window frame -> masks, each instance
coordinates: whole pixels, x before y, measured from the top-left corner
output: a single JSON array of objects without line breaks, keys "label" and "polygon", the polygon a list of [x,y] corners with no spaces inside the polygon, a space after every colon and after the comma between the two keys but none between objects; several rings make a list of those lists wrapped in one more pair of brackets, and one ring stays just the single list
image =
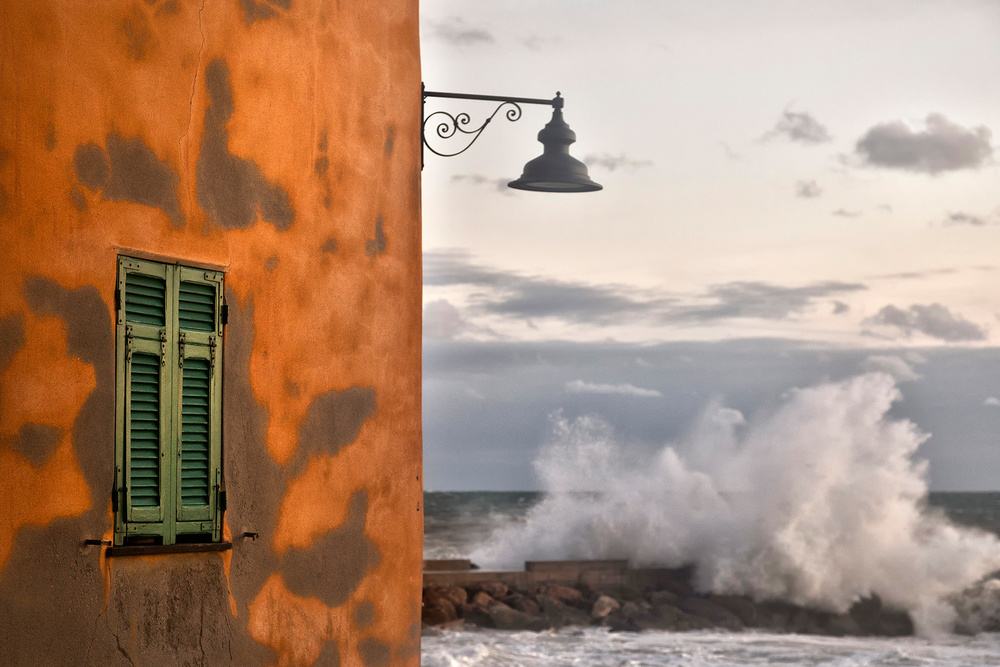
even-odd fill
[{"label": "window frame", "polygon": [[[224,271],[173,262],[119,255],[117,264],[116,303],[116,339],[115,466],[112,502],[115,521],[114,545],[165,546],[193,542],[221,542],[225,495],[223,476],[222,406],[224,319]],[[156,431],[158,505],[136,506],[129,484],[134,480],[133,431],[145,415],[147,458],[149,443],[149,383],[142,389],[134,389],[136,357],[145,355],[159,361],[156,401]],[[135,313],[127,312],[130,298],[142,288],[141,282],[129,283],[129,275],[144,275],[163,281],[162,323],[137,321]],[[138,415],[133,409],[133,397],[146,395],[146,410]],[[184,476],[185,467],[194,468],[193,476]],[[207,503],[191,504],[190,499],[205,499]],[[181,314],[186,314],[188,325],[181,325]],[[203,288],[211,285],[214,295]],[[183,438],[190,439],[186,450]],[[185,487],[185,479],[194,480]]]}]

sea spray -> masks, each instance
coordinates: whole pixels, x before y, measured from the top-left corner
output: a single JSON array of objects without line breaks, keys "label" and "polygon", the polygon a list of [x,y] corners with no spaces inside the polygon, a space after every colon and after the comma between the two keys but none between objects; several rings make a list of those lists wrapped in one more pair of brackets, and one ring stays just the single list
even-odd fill
[{"label": "sea spray", "polygon": [[525,559],[628,558],[633,565],[696,566],[697,583],[701,590],[775,599],[842,612],[860,598],[876,593],[886,604],[908,610],[922,631],[950,628],[955,610],[945,599],[1000,567],[1000,541],[991,534],[951,524],[941,513],[927,509],[926,463],[913,458],[925,436],[909,421],[890,418],[887,411],[900,396],[890,375],[871,373],[840,382],[793,390],[773,413],[746,421],[739,412],[719,405],[710,406],[687,440],[638,460],[630,459],[608,425],[596,417],[553,417],[553,436],[536,460],[536,471],[547,495],[522,524],[502,528],[471,557],[486,567],[519,566]]}]

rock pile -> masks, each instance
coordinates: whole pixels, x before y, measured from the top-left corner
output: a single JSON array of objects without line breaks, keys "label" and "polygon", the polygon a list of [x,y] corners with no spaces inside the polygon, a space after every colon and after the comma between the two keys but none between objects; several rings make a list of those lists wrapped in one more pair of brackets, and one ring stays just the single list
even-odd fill
[{"label": "rock pile", "polygon": [[612,593],[593,590],[584,584],[571,586],[553,583],[539,584],[531,590],[516,590],[499,581],[468,586],[427,586],[423,592],[423,622],[425,626],[452,627],[467,624],[480,627],[510,630],[541,630],[571,626],[596,625],[608,627],[613,631],[639,631],[649,629],[680,631],[707,629],[738,631],[748,628],[758,628],[770,631],[838,636],[857,635],[903,636],[913,634],[913,623],[907,613],[885,608],[877,597],[862,599],[846,613],[838,614],[801,607],[778,601],[757,602],[748,597],[696,593],[683,577],[643,591],[622,587]]}]

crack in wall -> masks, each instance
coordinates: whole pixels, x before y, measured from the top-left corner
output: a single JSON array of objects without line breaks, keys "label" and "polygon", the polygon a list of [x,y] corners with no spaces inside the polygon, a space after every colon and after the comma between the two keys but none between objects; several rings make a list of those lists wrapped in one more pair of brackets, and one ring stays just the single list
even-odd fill
[{"label": "crack in wall", "polygon": [[201,658],[200,663],[203,667],[205,664],[205,651],[203,643],[204,633],[205,600],[202,597],[200,608],[199,638],[198,645],[201,652]]},{"label": "crack in wall", "polygon": [[99,617],[103,617],[106,626],[109,632],[115,639],[116,647],[119,652],[129,663],[133,667],[135,667],[135,664],[127,651],[122,647],[120,637],[111,628],[105,613],[102,613]]},{"label": "crack in wall", "polygon": [[93,627],[85,656],[85,664],[91,664],[90,656],[96,637],[98,627],[97,626],[103,613],[96,616],[94,622]]},{"label": "crack in wall", "polygon": [[[194,119],[193,104],[197,89],[199,74],[202,68],[202,58],[206,42],[203,23],[203,12],[208,0],[202,0],[202,4],[198,11],[198,25],[201,38],[194,76],[189,101],[189,117],[187,128],[184,133],[179,139],[179,151],[182,157],[182,163],[187,163],[187,141]],[[194,208],[190,189],[188,189],[188,212],[194,210]]]}]

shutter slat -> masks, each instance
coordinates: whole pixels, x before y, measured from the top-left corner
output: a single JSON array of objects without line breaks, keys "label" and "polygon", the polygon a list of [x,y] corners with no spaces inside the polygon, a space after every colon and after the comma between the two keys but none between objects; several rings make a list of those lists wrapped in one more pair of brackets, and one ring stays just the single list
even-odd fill
[{"label": "shutter slat", "polygon": [[210,412],[211,406],[210,383],[211,374],[210,363],[207,359],[190,358],[185,361],[182,386],[181,461],[181,506],[208,506],[211,486],[210,451]]},{"label": "shutter slat", "polygon": [[129,416],[129,447],[128,451],[130,467],[129,490],[133,507],[155,507],[159,505],[159,452],[160,448],[159,409],[159,359],[154,355],[142,353],[133,353],[130,373],[131,387],[131,412]]}]

